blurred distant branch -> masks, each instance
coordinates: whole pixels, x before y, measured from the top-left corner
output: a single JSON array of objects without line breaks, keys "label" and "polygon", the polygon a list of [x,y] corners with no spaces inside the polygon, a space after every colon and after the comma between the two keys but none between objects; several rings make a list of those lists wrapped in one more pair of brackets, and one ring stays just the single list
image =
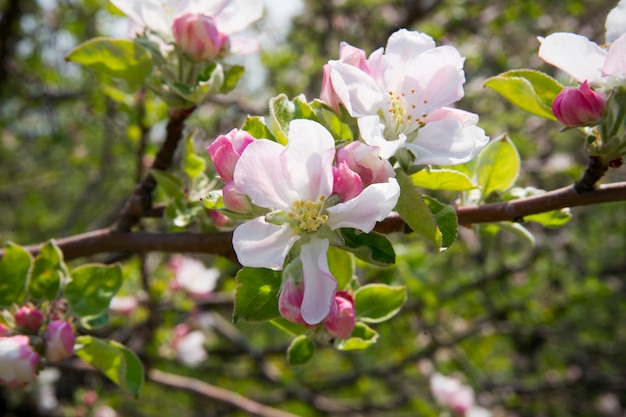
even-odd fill
[{"label": "blurred distant branch", "polygon": [[[107,253],[132,253],[153,251],[171,253],[201,253],[218,255],[235,259],[232,243],[232,232],[203,233],[133,232],[110,229],[101,229],[95,231],[60,239],[56,241],[67,260]],[[525,216],[566,208],[611,202],[626,201],[626,181],[598,186],[595,190],[579,193],[571,186],[547,192],[541,195],[506,202],[489,204],[478,206],[460,206],[456,208],[459,224],[465,225],[503,221],[523,221]],[[404,232],[404,221],[398,216],[391,216],[376,226],[376,231],[383,233]],[[24,248],[36,255],[43,244],[36,244]],[[0,257],[5,253],[0,250]]]}]

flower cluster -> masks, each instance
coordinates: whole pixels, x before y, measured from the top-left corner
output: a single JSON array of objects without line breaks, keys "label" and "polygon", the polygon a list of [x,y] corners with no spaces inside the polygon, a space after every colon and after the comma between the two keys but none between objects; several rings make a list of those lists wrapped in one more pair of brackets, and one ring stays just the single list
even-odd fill
[{"label": "flower cluster", "polygon": [[475,394],[471,387],[463,384],[458,380],[436,373],[430,378],[430,386],[432,394],[436,401],[441,405],[451,410],[460,416],[467,417],[488,417],[492,414],[487,410],[481,407],[475,406]]},{"label": "flower cluster", "polygon": [[357,118],[361,136],[366,143],[380,148],[382,158],[403,157],[397,153],[404,148],[410,152],[408,156],[410,164],[421,165],[429,164],[452,165],[469,161],[487,144],[488,139],[483,130],[477,127],[478,115],[449,107],[464,96],[463,85],[465,80],[463,65],[464,60],[453,46],[435,46],[434,40],[426,34],[402,29],[390,35],[386,48],[376,50],[367,58],[364,51],[343,42],[340,48],[340,59],[330,61],[324,67],[322,88],[320,98],[338,111],[341,104],[351,116]]},{"label": "flower cluster", "polygon": [[65,359],[73,355],[74,345],[76,340],[72,326],[69,322],[62,320],[52,320],[44,325],[44,315],[34,306],[28,305],[18,308],[13,317],[12,325],[0,324],[0,385],[15,387],[23,387],[34,379],[41,365],[41,356],[51,362],[57,362]]}]

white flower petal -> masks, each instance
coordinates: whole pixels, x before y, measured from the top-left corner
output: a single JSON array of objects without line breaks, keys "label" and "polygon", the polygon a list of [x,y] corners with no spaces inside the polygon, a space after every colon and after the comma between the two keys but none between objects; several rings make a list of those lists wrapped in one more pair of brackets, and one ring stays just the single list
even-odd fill
[{"label": "white flower petal", "polygon": [[602,74],[606,76],[618,76],[622,78],[626,78],[626,34],[623,34],[616,40],[614,42],[611,46],[602,70]]},{"label": "white flower petal", "polygon": [[331,67],[330,76],[332,84],[335,92],[350,114],[354,117],[358,117],[375,114],[380,107],[384,105],[384,96],[374,79],[357,67],[337,61],[329,61]]},{"label": "white flower petal", "polygon": [[400,29],[392,34],[389,38],[385,50],[385,54],[394,66],[404,66],[408,61],[412,61],[415,57],[431,49],[435,48],[436,44],[432,37],[423,33],[413,31],[409,31],[405,29]]},{"label": "white flower petal", "polygon": [[388,159],[394,155],[397,151],[399,149],[404,146],[406,139],[405,135],[401,134],[397,140],[387,140],[383,134],[384,125],[380,123],[380,120],[378,116],[367,116],[358,119],[357,122],[359,127],[359,131],[365,143],[371,146],[377,147],[380,149],[379,156],[384,159]]},{"label": "white flower petal", "polygon": [[233,236],[233,246],[240,263],[245,266],[269,268],[269,269],[278,270],[282,269],[285,258],[295,241],[301,237],[293,234],[293,230],[286,225],[280,226],[272,224],[266,223],[264,219],[260,217],[241,224],[235,230]]},{"label": "white flower petal", "polygon": [[329,241],[324,239],[312,239],[309,243],[302,245],[301,252],[301,256],[304,278],[304,294],[301,309],[301,315],[305,322],[311,325],[319,323],[326,318],[329,313],[331,305],[334,301],[337,285],[336,281],[329,271],[327,256],[327,252],[329,245]]},{"label": "white flower petal", "polygon": [[610,11],[607,16],[605,24],[606,32],[606,42],[611,43],[613,42],[622,35],[626,33],[626,0],[620,0],[617,6]]},{"label": "white flower petal", "polygon": [[548,63],[555,66],[568,74],[581,83],[586,80],[591,82],[601,78],[601,70],[605,60],[607,52],[591,41],[583,36],[571,33],[554,33],[543,39],[540,39],[541,43],[539,50],[539,57]]},{"label": "white flower petal", "polygon": [[[263,14],[263,2],[256,0],[231,0],[221,3],[227,3],[225,7],[222,7],[219,11],[214,14],[219,29],[222,33],[231,34],[242,30],[261,18]],[[207,3],[205,0],[200,3]]]},{"label": "white flower petal", "polygon": [[252,202],[261,207],[283,210],[288,210],[292,202],[298,199],[298,195],[290,188],[285,175],[287,170],[280,165],[281,155],[285,150],[283,146],[275,142],[264,139],[260,139],[248,145],[238,161],[233,174],[235,184],[238,190],[250,197]]},{"label": "white flower petal", "polygon": [[416,157],[415,163],[419,165],[433,164],[438,165],[453,165],[470,161],[488,143],[489,139],[481,128],[474,126],[465,127],[456,119],[450,118],[430,122],[420,129],[415,140],[406,144],[406,147],[412,151]]},{"label": "white flower petal", "polygon": [[333,230],[344,227],[354,228],[369,233],[374,227],[377,221],[381,221],[386,218],[396,205],[400,192],[399,184],[395,178],[390,178],[388,183],[381,183],[373,184],[364,189],[358,196],[352,199],[334,206],[328,209],[329,217],[326,223]]},{"label": "white flower petal", "polygon": [[[322,196],[326,197],[331,194],[333,182],[332,164],[335,153],[334,140],[331,134],[319,123],[309,120],[302,119],[292,121],[289,125],[289,141],[285,151],[281,154],[280,159],[283,169],[283,177],[289,181],[290,188],[298,194],[298,199],[315,201]],[[277,161],[273,161],[274,167]]]}]

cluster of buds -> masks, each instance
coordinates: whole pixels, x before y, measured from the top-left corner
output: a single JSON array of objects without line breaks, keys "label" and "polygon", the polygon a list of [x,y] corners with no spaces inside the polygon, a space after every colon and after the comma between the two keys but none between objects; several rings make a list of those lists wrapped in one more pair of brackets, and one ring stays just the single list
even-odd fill
[{"label": "cluster of buds", "polygon": [[51,362],[57,362],[65,359],[73,355],[74,345],[76,340],[73,329],[70,323],[64,320],[53,320],[44,325],[44,316],[38,309],[32,306],[21,306],[13,316],[14,326],[0,324],[0,385],[15,387],[20,387],[24,386],[34,379],[40,367],[42,357]]}]

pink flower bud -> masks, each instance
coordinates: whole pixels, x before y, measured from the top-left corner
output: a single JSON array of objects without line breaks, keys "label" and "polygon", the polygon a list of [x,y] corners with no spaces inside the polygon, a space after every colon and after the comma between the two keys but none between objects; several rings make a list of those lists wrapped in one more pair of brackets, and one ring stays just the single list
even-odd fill
[{"label": "pink flower bud", "polygon": [[5,385],[15,387],[20,387],[24,386],[34,379],[36,374],[40,358],[33,350],[30,345],[28,336],[22,335],[18,335],[10,337],[0,337],[0,385]]},{"label": "pink flower bud", "polygon": [[55,362],[60,361],[69,357],[73,354],[74,345],[76,339],[71,324],[63,320],[56,320],[50,322],[43,334],[43,337],[46,343],[46,352],[45,356],[48,361]]},{"label": "pink flower bud", "polygon": [[395,177],[395,173],[390,163],[386,160],[380,159],[378,148],[372,147],[361,142],[355,141],[339,149],[337,153],[337,163],[345,162],[351,170],[355,172],[361,177],[362,183],[364,188],[372,184],[388,182],[390,177]]},{"label": "pink flower bud", "polygon": [[187,13],[175,19],[172,26],[173,35],[177,44],[183,52],[193,59],[198,61],[214,59],[221,51],[228,40],[228,36],[220,32],[216,25],[215,21],[212,17],[200,14],[191,13]]},{"label": "pink flower bud", "polygon": [[566,87],[557,95],[552,104],[552,109],[556,118],[567,127],[576,127],[588,125],[598,122],[602,119],[606,104],[606,96],[601,92],[592,91],[586,80],[578,88],[572,87]]},{"label": "pink flower bud", "polygon": [[283,317],[291,322],[296,323],[304,324],[305,322],[301,314],[301,307],[304,295],[304,281],[300,280],[297,284],[293,279],[289,278],[285,282],[280,292],[278,304],[279,304],[279,312]]},{"label": "pink flower bud", "polygon": [[431,391],[436,401],[441,405],[449,408],[454,411],[463,415],[473,408],[475,403],[474,393],[472,389],[455,379],[444,376],[440,374],[435,374],[431,379],[430,383],[431,387]]},{"label": "pink flower bud", "polygon": [[[372,74],[365,52],[346,43],[342,42],[340,46],[340,57],[339,61],[330,61],[333,62],[338,62],[351,65],[360,69],[368,74]],[[339,111],[339,105],[343,102],[337,94],[331,78],[332,65],[330,63],[323,66],[323,71],[322,86],[320,94],[320,99],[326,103],[337,112]]]},{"label": "pink flower bud", "polygon": [[363,183],[361,177],[356,173],[350,169],[346,162],[340,162],[337,166],[333,166],[333,194],[339,195],[342,199],[342,201],[346,201],[355,197],[361,193],[363,189]]},{"label": "pink flower bud", "polygon": [[356,322],[356,316],[353,297],[348,291],[338,291],[335,297],[336,309],[331,309],[331,312],[324,322],[324,324],[328,332],[335,338],[344,339],[349,337],[354,329]]},{"label": "pink flower bud", "polygon": [[252,206],[247,196],[239,191],[233,181],[228,181],[224,186],[222,192],[224,204],[228,209],[235,212],[244,214],[252,211]]},{"label": "pink flower bud", "polygon": [[15,314],[15,321],[18,327],[25,329],[34,333],[38,332],[41,325],[43,321],[43,315],[39,310],[32,306],[21,306]]},{"label": "pink flower bud", "polygon": [[10,335],[11,333],[11,329],[5,325],[0,323],[0,337],[5,337]]},{"label": "pink flower bud", "polygon": [[232,181],[236,164],[246,147],[255,140],[250,134],[242,130],[233,129],[226,135],[221,135],[213,141],[207,150],[214,164],[218,174],[224,182]]},{"label": "pink flower bud", "polygon": [[217,210],[209,210],[210,217],[211,217],[216,226],[221,227],[227,225],[229,221],[228,217]]}]

